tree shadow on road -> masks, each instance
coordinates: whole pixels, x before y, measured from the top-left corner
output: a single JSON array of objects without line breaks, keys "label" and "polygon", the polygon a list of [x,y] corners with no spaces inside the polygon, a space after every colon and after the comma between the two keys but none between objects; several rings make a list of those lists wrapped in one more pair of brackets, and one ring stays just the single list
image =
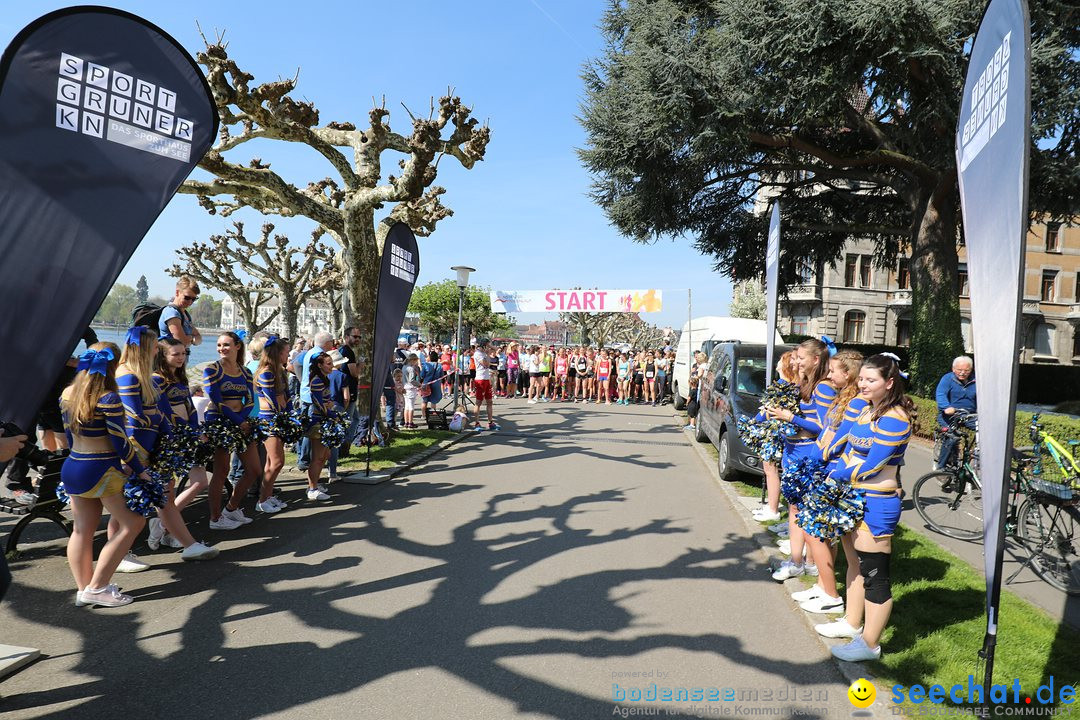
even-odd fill
[{"label": "tree shadow on road", "polygon": [[[613,663],[656,649],[678,649],[719,656],[799,684],[819,682],[827,670],[825,661],[769,658],[747,648],[737,634],[649,632],[624,602],[627,584],[673,580],[746,580],[758,548],[747,538],[729,532],[720,549],[686,548],[668,561],[644,567],[588,568],[561,557],[562,577],[523,594],[508,593],[504,585],[512,576],[562,556],[592,548],[614,548],[621,541],[689,533],[676,521],[666,517],[603,532],[576,526],[574,516],[587,510],[627,502],[625,490],[609,489],[545,503],[545,487],[490,494],[485,486],[429,482],[420,473],[413,481],[358,490],[347,497],[359,506],[343,505],[303,516],[285,513],[252,525],[251,542],[213,564],[184,565],[175,582],[163,582],[134,591],[140,602],[121,611],[89,611],[72,608],[70,593],[23,586],[8,611],[28,621],[60,624],[80,634],[82,651],[65,684],[5,697],[2,708],[18,717],[90,719],[168,715],[248,718],[283,712],[300,713],[306,705],[380,681],[394,683],[407,673],[410,692],[392,711],[399,718],[449,714],[437,691],[424,692],[449,678],[497,698],[517,712],[570,719],[612,716],[614,703],[513,668],[512,661],[545,657],[613,658]],[[394,525],[395,514],[452,497],[472,497],[478,510],[454,527],[448,542],[422,542]],[[402,573],[362,581],[350,580],[347,572],[371,561],[345,555],[311,561],[346,540],[362,540],[381,553],[398,553],[412,561]],[[192,606],[179,630],[158,620],[154,602],[195,592],[210,587],[208,598]],[[382,614],[369,610],[377,593],[427,588],[426,602]],[[298,623],[311,640],[280,641],[273,624],[282,623],[281,635],[295,636]],[[365,711],[343,702],[340,717],[362,717]],[[542,640],[521,640],[521,634],[544,632]],[[249,621],[264,623],[253,634]],[[323,575],[329,582],[312,586]]]}]

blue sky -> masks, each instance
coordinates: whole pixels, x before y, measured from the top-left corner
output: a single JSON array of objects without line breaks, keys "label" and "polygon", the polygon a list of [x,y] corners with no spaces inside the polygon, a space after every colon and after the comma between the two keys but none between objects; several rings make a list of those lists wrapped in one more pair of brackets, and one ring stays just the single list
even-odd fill
[{"label": "blue sky", "polygon": [[[437,183],[448,188],[443,200],[456,214],[440,223],[434,236],[420,239],[421,269],[419,284],[451,277],[450,265],[465,264],[478,268],[471,282],[505,290],[582,287],[619,288],[658,288],[665,291],[665,311],[644,317],[657,324],[679,326],[687,319],[686,288],[693,288],[694,316],[726,313],[731,294],[730,281],[711,270],[711,260],[693,251],[687,239],[642,247],[619,235],[587,196],[589,178],[574,153],[586,140],[576,117],[582,96],[581,66],[603,47],[597,24],[606,3],[600,0],[479,0],[463,6],[425,0],[403,3],[327,1],[316,5],[281,1],[221,3],[190,0],[184,3],[120,2],[108,4],[142,15],[174,36],[193,55],[202,45],[195,22],[208,34],[224,30],[230,55],[260,83],[291,76],[299,69],[300,83],[293,96],[314,102],[323,121],[350,121],[365,127],[372,96],[385,98],[393,129],[407,133],[410,124],[402,103],[418,114],[450,86],[493,130],[485,161],[468,172],[447,157],[440,163]],[[172,281],[163,270],[175,261],[174,248],[224,230],[227,221],[201,210],[192,196],[177,195],[168,206],[120,276],[120,282],[133,285],[145,273],[153,294],[171,295]],[[294,183],[302,186],[333,171],[318,155],[297,147],[263,141],[242,146],[227,157],[239,163],[258,155]],[[26,0],[5,8],[0,33],[9,40],[22,27],[48,11],[74,4]],[[269,219],[300,243],[312,230],[310,221]],[[235,215],[253,233],[265,218],[249,210]],[[525,313],[518,322],[538,322],[545,315]]]}]

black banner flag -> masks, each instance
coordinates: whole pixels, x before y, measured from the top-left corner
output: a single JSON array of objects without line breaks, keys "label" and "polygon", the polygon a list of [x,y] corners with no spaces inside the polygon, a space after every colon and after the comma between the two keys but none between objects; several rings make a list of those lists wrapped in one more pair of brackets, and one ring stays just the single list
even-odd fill
[{"label": "black banner flag", "polygon": [[397,222],[391,228],[386,238],[383,250],[376,305],[372,361],[372,391],[368,414],[368,427],[373,427],[392,357],[420,267],[418,249],[414,234],[405,223]]},{"label": "black banner flag", "polygon": [[979,461],[983,488],[984,556],[986,581],[987,629],[981,654],[986,661],[986,687],[991,681],[998,622],[1004,542],[1004,525],[1014,419],[1018,348],[1023,282],[1025,237],[1028,225],[1027,201],[1030,136],[1030,23],[1025,0],[991,0],[973,43],[962,99],[956,139],[956,156],[967,253],[973,336],[979,387],[989,391],[978,394]]},{"label": "black banner flag", "polygon": [[28,429],[52,383],[137,245],[216,137],[218,118],[211,93],[197,65],[183,48],[165,32],[133,14],[101,7],[73,7],[47,14],[20,31],[0,58],[0,259],[0,418]]}]

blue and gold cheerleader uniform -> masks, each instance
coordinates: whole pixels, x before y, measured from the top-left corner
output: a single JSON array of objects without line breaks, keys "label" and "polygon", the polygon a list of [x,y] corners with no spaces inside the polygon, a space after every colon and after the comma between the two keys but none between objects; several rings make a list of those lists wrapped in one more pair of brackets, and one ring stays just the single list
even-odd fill
[{"label": "blue and gold cheerleader uniform", "polygon": [[125,409],[125,429],[134,446],[141,462],[146,464],[158,441],[160,434],[168,434],[171,430],[169,418],[172,414],[171,407],[167,407],[167,401],[155,390],[156,400],[155,404],[149,405],[144,404],[139,380],[134,374],[128,373],[116,376],[120,399]]},{"label": "blue and gold cheerleader uniform", "polygon": [[[154,386],[159,395],[164,400],[163,407],[167,404],[169,412],[168,418],[171,425],[175,427],[182,424],[186,424],[197,430],[199,426],[198,415],[191,397],[190,389],[187,383],[170,381],[160,374],[155,373],[152,378]],[[186,419],[175,410],[182,407],[186,410]]]},{"label": "blue and gold cheerleader uniform", "polygon": [[86,453],[73,449],[63,464],[61,471],[61,480],[68,495],[89,498],[98,498],[121,494],[128,477],[122,464],[127,464],[137,476],[146,470],[125,430],[125,409],[118,394],[112,391],[104,392],[95,404],[93,419],[76,429],[72,428],[67,407],[68,390],[62,396],[62,413],[66,435],[70,447],[75,448],[74,438],[107,438],[114,449],[110,452]]},{"label": "blue and gold cheerleader uniform", "polygon": [[782,463],[783,469],[790,469],[797,462],[803,459],[817,459],[820,455],[817,444],[817,440],[826,422],[825,418],[837,391],[828,381],[821,381],[816,385],[809,401],[800,401],[800,414],[796,414],[791,421],[795,426],[812,434],[812,437],[785,436]]},{"label": "blue and gold cheerleader uniform", "polygon": [[[228,375],[219,361],[205,367],[203,375],[203,385],[207,396],[211,401],[206,411],[205,419],[208,423],[224,418],[238,426],[247,421],[254,406],[254,388],[252,374],[244,367],[240,367],[238,375]],[[243,403],[240,411],[234,410],[224,403],[238,400]]]},{"label": "blue and gold cheerleader uniform", "polygon": [[852,486],[865,492],[866,500],[866,512],[860,527],[866,527],[874,537],[887,537],[893,534],[900,517],[901,501],[898,488],[883,488],[881,482],[875,482],[875,478],[886,468],[900,466],[911,434],[910,420],[901,408],[894,406],[876,420],[872,420],[872,408],[867,406],[849,428],[845,446],[831,472],[831,476],[849,482]]},{"label": "blue and gold cheerleader uniform", "polygon": [[830,472],[846,445],[847,437],[853,424],[857,421],[865,408],[870,404],[863,397],[855,396],[849,402],[843,413],[840,423],[834,429],[828,415],[828,410],[822,415],[823,425],[822,430],[816,441],[817,446],[821,453],[821,458]]},{"label": "blue and gold cheerleader uniform", "polygon": [[285,384],[280,398],[284,401],[279,402],[279,396],[276,391],[274,371],[265,370],[255,378],[255,388],[259,401],[259,418],[271,422],[277,414],[287,411],[289,406],[289,395],[287,382]]}]

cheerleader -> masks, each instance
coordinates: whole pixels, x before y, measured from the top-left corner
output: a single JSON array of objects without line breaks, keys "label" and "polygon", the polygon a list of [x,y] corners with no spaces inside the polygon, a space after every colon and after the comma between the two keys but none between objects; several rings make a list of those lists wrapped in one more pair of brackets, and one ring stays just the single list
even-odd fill
[{"label": "cheerleader", "polygon": [[224,482],[230,468],[230,448],[215,447],[213,457],[213,469],[210,485],[210,529],[231,530],[252,521],[244,515],[241,507],[245,494],[257,475],[259,458],[256,444],[252,442],[253,430],[249,415],[254,405],[254,391],[252,374],[244,366],[244,345],[237,333],[225,332],[217,340],[218,361],[207,366],[203,374],[203,385],[210,402],[205,415],[206,423],[224,422],[233,425],[243,437],[239,454],[243,470],[240,482],[235,485],[231,496],[222,510]]},{"label": "cheerleader", "polygon": [[845,661],[875,660],[881,658],[880,637],[888,621],[892,607],[890,571],[891,540],[899,520],[901,509],[898,475],[915,417],[914,404],[904,393],[906,376],[900,370],[896,357],[891,354],[878,354],[867,358],[860,370],[858,384],[861,398],[869,402],[849,429],[845,446],[830,475],[865,491],[865,515],[856,530],[853,544],[860,573],[847,585],[847,610],[844,619],[814,627],[819,633],[827,637],[854,637],[851,643],[830,648],[834,656]]},{"label": "cheerleader", "polygon": [[[61,468],[61,479],[73,512],[73,529],[67,545],[67,558],[77,586],[76,605],[124,606],[132,602],[133,597],[122,594],[110,580],[145,524],[145,518],[127,508],[123,492],[128,477],[125,464],[145,482],[152,481],[125,430],[125,411],[119,396],[115,376],[120,353],[116,345],[109,343],[95,343],[80,358],[75,379],[61,394],[61,406],[66,434],[71,452]],[[95,567],[93,561],[93,542],[103,508],[109,512],[114,530],[110,532]]]},{"label": "cheerleader", "polygon": [[[801,398],[799,414],[780,408],[767,408],[767,417],[793,423],[799,430],[794,437],[785,436],[782,458],[782,470],[789,473],[800,461],[814,458],[818,455],[816,441],[822,426],[822,418],[837,393],[827,379],[829,356],[835,353],[835,347],[826,337],[821,340],[811,339],[803,341],[796,349],[796,354]],[[788,578],[806,574],[814,576],[818,574],[816,564],[803,563],[804,545],[804,532],[796,525],[797,503],[789,499],[788,519],[791,560],[787,560],[772,574],[773,579],[782,582]]]},{"label": "cheerleader", "polygon": [[[837,390],[836,396],[825,414],[822,431],[817,440],[817,445],[827,472],[831,471],[844,447],[850,427],[867,405],[867,400],[860,396],[857,382],[863,359],[861,353],[844,349],[829,360],[829,381]],[[819,571],[817,583],[810,588],[791,594],[803,610],[816,613],[840,614],[844,612],[844,603],[837,590],[835,574],[835,546],[806,532],[805,539],[811,555]],[[850,539],[846,537],[844,542],[845,554],[848,561],[848,585],[852,580],[852,573],[857,574],[857,557]]]},{"label": "cheerleader", "polygon": [[[159,512],[159,517],[150,519],[147,543],[151,550],[156,550],[162,545],[183,550],[181,557],[186,560],[200,560],[211,559],[218,555],[218,549],[196,541],[189,532],[180,512],[208,485],[205,469],[201,467],[193,467],[189,472],[190,484],[178,497],[175,492],[175,477],[170,474],[166,483],[167,503]],[[156,371],[152,378],[153,385],[162,401],[162,411],[168,413],[169,426],[176,432],[186,426],[197,432],[199,427],[198,418],[191,396],[186,373],[187,353],[183,343],[173,338],[158,339],[155,363]]]},{"label": "cheerleader", "polygon": [[267,337],[260,361],[256,371],[255,386],[259,399],[259,419],[267,427],[278,428],[269,430],[264,441],[266,460],[256,511],[273,514],[283,509],[288,505],[273,494],[275,482],[284,466],[285,444],[297,438],[284,438],[280,435],[288,426],[288,422],[282,415],[288,415],[290,396],[285,368],[290,352],[289,341],[272,334]]},{"label": "cheerleader", "polygon": [[[142,464],[150,467],[150,456],[157,444],[160,434],[169,432],[168,417],[172,412],[163,409],[160,397],[153,384],[152,377],[157,350],[157,341],[151,328],[136,325],[128,330],[116,375],[116,379],[120,398],[125,410],[125,430]],[[141,561],[132,553],[128,554],[117,568],[117,572],[138,572],[146,569],[150,566]],[[109,533],[115,530],[115,521],[110,521]]]},{"label": "cheerleader", "polygon": [[[759,522],[775,522],[780,519],[779,505],[780,495],[780,468],[773,462],[763,461],[762,466],[766,484],[766,493],[767,505],[759,507],[752,512],[753,519]],[[797,381],[798,376],[796,352],[788,351],[781,355],[776,367],[777,382],[781,383],[790,384]],[[758,415],[754,418],[754,422],[760,422],[766,419],[766,409],[762,408]]]},{"label": "cheerleader", "polygon": [[[312,460],[307,470],[308,478],[307,499],[314,501],[323,501],[331,499],[319,481],[322,470],[329,457],[329,448],[322,443],[319,424],[328,417],[330,412],[335,407],[328,391],[328,378],[333,369],[333,360],[329,354],[320,351],[317,353],[310,353],[304,360],[310,363],[309,375],[310,381],[311,402],[308,408],[309,416],[313,423],[309,436],[312,444]],[[416,359],[413,354],[410,359]]]}]

